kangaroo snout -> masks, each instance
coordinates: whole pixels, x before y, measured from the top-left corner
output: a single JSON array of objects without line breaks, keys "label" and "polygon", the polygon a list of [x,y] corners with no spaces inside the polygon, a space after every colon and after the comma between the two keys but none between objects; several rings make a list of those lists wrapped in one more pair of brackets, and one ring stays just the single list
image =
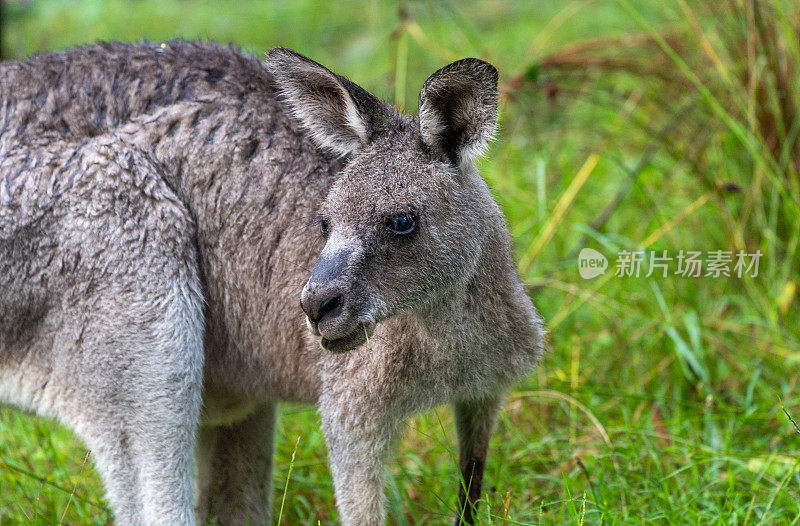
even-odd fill
[{"label": "kangaroo snout", "polygon": [[329,333],[333,328],[333,320],[343,314],[346,290],[346,269],[351,256],[351,250],[330,250],[327,246],[316,260],[311,276],[303,289],[301,297],[301,307],[308,319],[309,327],[315,334],[319,335],[318,325],[323,322]]},{"label": "kangaroo snout", "polygon": [[303,289],[301,296],[301,307],[307,317],[307,326],[314,335],[321,337],[320,344],[324,349],[334,352],[346,352],[364,343],[376,326],[371,320],[365,321],[363,317],[363,302],[358,299],[361,295],[354,292],[350,284],[354,281],[347,269],[357,260],[357,246],[343,248],[341,241],[327,245],[316,262],[310,278]]}]

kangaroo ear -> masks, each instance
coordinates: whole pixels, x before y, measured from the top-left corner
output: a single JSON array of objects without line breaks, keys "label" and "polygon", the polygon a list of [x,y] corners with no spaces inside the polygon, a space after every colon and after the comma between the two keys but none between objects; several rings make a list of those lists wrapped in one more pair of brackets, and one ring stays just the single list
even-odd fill
[{"label": "kangaroo ear", "polygon": [[386,105],[359,86],[336,74],[314,61],[287,48],[272,48],[267,53],[267,66],[274,78],[277,87],[291,112],[318,146],[343,156],[357,152],[369,142],[380,128],[380,115],[386,114]]},{"label": "kangaroo ear", "polygon": [[422,87],[419,99],[419,121],[422,138],[425,144],[458,166],[470,163],[477,157],[483,154],[495,131],[497,119],[498,81],[498,72],[490,63],[474,58],[467,58],[455,62],[439,70],[429,77]]}]

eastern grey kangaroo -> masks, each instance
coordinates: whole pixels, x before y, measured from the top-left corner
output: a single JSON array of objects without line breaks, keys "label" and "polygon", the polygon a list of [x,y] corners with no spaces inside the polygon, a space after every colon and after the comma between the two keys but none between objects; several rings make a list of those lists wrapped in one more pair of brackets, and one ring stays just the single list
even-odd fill
[{"label": "eastern grey kangaroo", "polygon": [[543,324],[515,270],[505,220],[473,163],[493,136],[497,115],[497,71],[477,58],[460,60],[437,71],[421,87],[418,117],[406,117],[347,79],[290,50],[272,48],[266,62],[212,43],[172,41],[161,44],[101,44],[0,64],[0,401],[55,418],[74,429],[91,450],[119,524],[192,524],[212,518],[231,524],[264,524],[270,521],[273,436],[277,402],[297,401],[317,404],[327,442],[340,521],[347,526],[384,524],[383,468],[402,419],[438,404],[452,403],[456,414],[461,476],[457,524],[473,524],[493,421],[505,390],[538,363],[544,345]]}]

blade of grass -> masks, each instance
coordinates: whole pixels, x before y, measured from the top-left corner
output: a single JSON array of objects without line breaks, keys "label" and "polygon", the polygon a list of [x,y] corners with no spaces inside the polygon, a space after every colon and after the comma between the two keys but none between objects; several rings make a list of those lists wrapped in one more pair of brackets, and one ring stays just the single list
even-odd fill
[{"label": "blade of grass", "polygon": [[405,23],[399,27],[399,35],[397,36],[396,59],[394,95],[395,104],[398,109],[403,110],[406,105],[406,83],[408,59],[408,34]]},{"label": "blade of grass", "polygon": [[299,443],[301,437],[299,435],[296,440],[295,446],[292,454],[289,466],[285,484],[279,512],[278,520],[276,524],[279,525],[281,524],[284,508],[286,496],[288,491],[289,482],[294,464],[295,458]]},{"label": "blade of grass", "polygon": [[690,7],[685,0],[677,0],[680,7],[696,34],[701,43],[701,45],[709,58],[725,81],[730,84],[731,80],[726,66],[720,59],[707,37]]},{"label": "blade of grass", "polygon": [[551,239],[562,222],[575,200],[580,190],[586,182],[599,161],[600,155],[593,151],[588,157],[568,187],[560,196],[552,214],[548,218],[541,232],[528,250],[523,256],[520,262],[520,268],[523,275],[527,273],[540,252]]},{"label": "blade of grass", "polygon": [[79,478],[83,471],[89,458],[91,451],[87,451],[82,465],[80,469],[72,490],[64,510],[61,516],[59,521],[59,525],[63,524],[67,513],[75,493],[78,483]]}]

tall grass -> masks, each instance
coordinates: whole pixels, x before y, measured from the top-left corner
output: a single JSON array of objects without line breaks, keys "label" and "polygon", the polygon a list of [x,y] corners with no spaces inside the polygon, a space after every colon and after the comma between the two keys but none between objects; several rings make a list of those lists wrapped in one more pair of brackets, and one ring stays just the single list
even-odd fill
[{"label": "tall grass", "polygon": [[[789,501],[798,497],[798,442],[779,411],[778,395],[795,391],[799,359],[797,286],[800,281],[798,193],[798,83],[800,8],[795,2],[675,2],[669,21],[655,27],[632,3],[620,0],[623,11],[641,26],[637,32],[584,39],[540,54],[506,82],[509,134],[531,136],[526,145],[549,162],[561,196],[574,204],[575,214],[559,214],[560,197],[547,221],[537,221],[518,201],[508,208],[521,241],[522,261],[528,263],[533,292],[548,299],[547,288],[557,287],[571,296],[550,308],[554,340],[571,333],[581,334],[576,345],[607,350],[584,359],[592,372],[581,394],[623,406],[626,395],[641,400],[615,416],[626,422],[616,439],[639,442],[630,435],[645,432],[659,443],[645,443],[639,465],[620,479],[618,491],[600,490],[590,479],[602,477],[590,463],[577,464],[595,501],[588,506],[606,520],[631,519],[623,498],[631,491],[641,497],[635,514],[677,522],[713,519],[722,522],[797,520],[800,509]],[[575,283],[574,257],[582,246],[592,246],[612,255],[621,249],[762,251],[765,255],[758,279],[634,280],[606,276],[595,283]],[[664,495],[656,488],[634,490],[637,471],[641,483],[655,474],[659,472]],[[599,154],[601,159],[590,179],[575,167]],[[532,180],[523,176],[516,182],[520,191],[532,190]],[[561,382],[575,391],[575,380],[566,367]],[[540,252],[541,230],[555,241]],[[505,168],[527,169],[513,158],[508,153]],[[599,461],[602,473],[615,473],[615,463]],[[690,499],[675,498],[672,491],[684,491],[693,485]],[[728,488],[715,497],[712,488],[724,480]],[[622,508],[608,509],[608,492]],[[783,466],[768,482],[764,476],[779,464]],[[752,481],[739,489],[731,477]],[[610,458],[619,458],[620,444],[615,442]],[[650,430],[641,429],[641,418],[650,419]]]},{"label": "tall grass", "polygon": [[[800,358],[798,173],[800,165],[798,104],[800,3],[787,0],[666,1],[578,0],[567,2],[368,2],[360,9],[335,9],[313,3],[243,2],[223,8],[206,2],[96,2],[85,0],[67,5],[52,0],[6,6],[11,24],[4,45],[15,57],[97,38],[165,38],[179,34],[237,41],[253,52],[281,43],[301,50],[411,111],[424,77],[447,61],[470,55],[489,59],[502,71],[501,137],[481,167],[508,219],[521,272],[550,329],[551,350],[540,369],[509,395],[491,446],[480,518],[486,524],[624,524],[635,522],[682,524],[797,524],[800,520],[800,455],[798,369]],[[104,523],[109,517],[96,476],[80,469],[86,453],[61,427],[2,409],[0,423],[0,522],[18,523],[78,523]],[[409,420],[391,469],[388,493],[391,523],[400,525],[449,523],[458,503],[452,416],[439,409]],[[275,475],[276,514],[287,524],[332,524],[335,520],[332,490],[318,418],[312,408],[285,406],[280,420]],[[763,252],[758,277],[621,277],[613,275],[617,253],[641,249],[649,253],[722,250]],[[579,277],[576,257],[581,248],[592,247],[609,257],[611,269],[591,281]]]}]

